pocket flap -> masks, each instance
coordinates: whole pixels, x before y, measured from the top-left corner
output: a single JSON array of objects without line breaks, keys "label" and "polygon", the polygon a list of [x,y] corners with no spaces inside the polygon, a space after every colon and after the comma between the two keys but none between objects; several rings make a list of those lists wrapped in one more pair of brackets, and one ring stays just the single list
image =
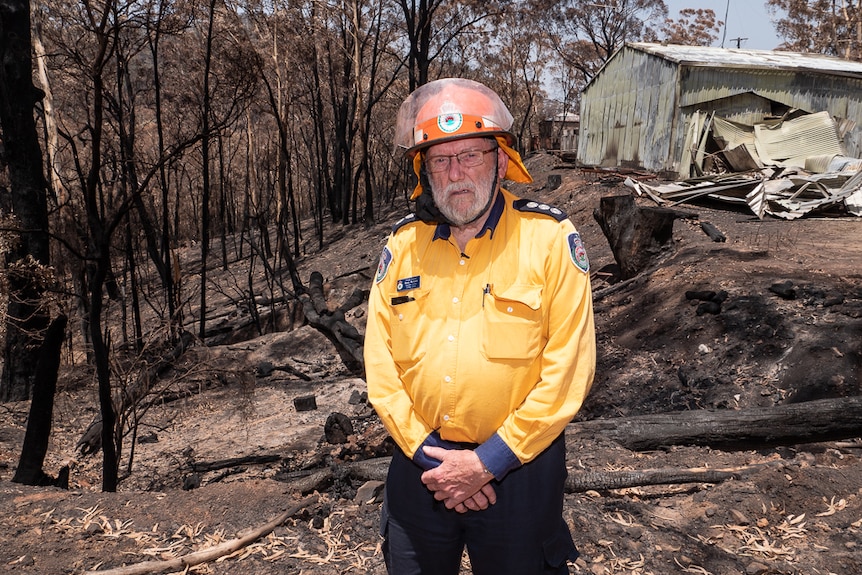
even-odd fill
[{"label": "pocket flap", "polygon": [[519,302],[534,310],[538,310],[541,306],[542,286],[521,284],[515,284],[499,288],[493,285],[491,291],[495,298],[499,300],[505,300]]}]

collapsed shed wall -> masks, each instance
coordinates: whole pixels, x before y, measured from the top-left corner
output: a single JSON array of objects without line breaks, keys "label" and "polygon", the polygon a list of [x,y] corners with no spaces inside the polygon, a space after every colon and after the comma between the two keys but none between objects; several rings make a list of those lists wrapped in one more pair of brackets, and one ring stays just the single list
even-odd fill
[{"label": "collapsed shed wall", "polygon": [[769,115],[782,112],[779,106],[773,105],[771,110],[763,106],[763,115],[758,116],[757,106],[743,107],[737,110],[719,111],[720,99],[748,92],[765,101],[771,101],[790,109],[799,109],[809,113],[828,111],[834,118],[851,120],[857,125],[845,135],[844,143],[847,155],[854,157],[862,157],[862,78],[808,70],[712,68],[699,65],[682,67],[680,77],[680,108],[700,110],[708,112],[715,109],[716,113],[730,120],[751,125],[765,120]]}]

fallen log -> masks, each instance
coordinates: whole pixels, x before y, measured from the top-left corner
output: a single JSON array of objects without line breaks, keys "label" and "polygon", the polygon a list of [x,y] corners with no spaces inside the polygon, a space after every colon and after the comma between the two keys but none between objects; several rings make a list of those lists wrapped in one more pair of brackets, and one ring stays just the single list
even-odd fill
[{"label": "fallen log", "polygon": [[273,454],[265,455],[252,455],[215,461],[205,462],[196,462],[191,464],[192,470],[196,472],[206,472],[218,470],[226,468],[246,465],[274,463],[280,460],[281,456]]},{"label": "fallen log", "polygon": [[274,519],[258,527],[244,532],[238,537],[214,546],[190,553],[184,556],[165,561],[148,561],[136,564],[99,571],[88,571],[83,575],[143,575],[151,573],[159,573],[170,570],[187,572],[188,568],[230,554],[243,547],[268,534],[300,510],[317,502],[318,496],[314,495],[304,499]]},{"label": "fallen log", "polygon": [[325,491],[337,477],[349,477],[358,481],[386,481],[391,457],[378,457],[363,460],[331,464],[284,473],[276,477],[281,481],[287,483],[292,490],[302,494],[307,494],[316,491]]},{"label": "fallen log", "polygon": [[[632,487],[694,483],[718,483],[732,479],[736,479],[765,467],[784,466],[784,461],[771,461],[763,464],[756,464],[740,467],[719,469],[697,468],[670,468],[620,471],[596,471],[570,472],[566,480],[565,489],[566,493],[577,493],[589,491],[602,491]],[[360,481],[386,481],[390,458],[384,457],[342,464],[337,471],[329,467],[290,473],[287,482],[293,490],[303,494],[315,491],[323,491],[334,479],[337,472]]]},{"label": "fallen log", "polygon": [[[587,421],[569,424],[567,434],[591,437],[604,436],[631,450],[652,450],[678,445],[701,445],[727,449],[749,449],[760,447],[825,442],[862,437],[862,397],[819,400],[775,407],[729,411],[705,410]],[[566,484],[567,493],[664,484],[697,483],[715,483],[736,478],[763,465],[729,469],[659,469],[607,472],[571,472]],[[386,481],[390,458],[382,457],[315,468],[284,474],[283,479],[293,490],[303,493],[325,490],[337,477],[348,476],[359,481]]]},{"label": "fallen log", "polygon": [[[329,468],[320,468],[313,470],[306,470],[299,472],[290,473],[288,479],[281,479],[286,482],[293,491],[302,494],[306,494],[318,491],[325,491],[332,483],[335,477],[333,470]],[[385,472],[382,476],[384,481],[385,479]]]},{"label": "fallen log", "polygon": [[619,471],[571,472],[566,480],[565,489],[567,493],[574,493],[590,491],[597,491],[654,485],[662,485],[696,483],[718,483],[732,479],[738,479],[745,475],[767,467],[779,467],[785,464],[781,461],[773,461],[764,463],[725,469],[692,468],[686,469],[671,468]]},{"label": "fallen log", "polygon": [[709,238],[714,242],[725,242],[726,238],[725,234],[718,229],[715,225],[709,222],[704,221],[700,222],[700,227]]},{"label": "fallen log", "polygon": [[631,450],[642,451],[666,448],[675,445],[698,445],[730,450],[844,440],[862,436],[862,396],[827,399],[771,407],[734,410],[699,410],[587,421],[569,424],[567,432],[589,436],[602,435]]}]

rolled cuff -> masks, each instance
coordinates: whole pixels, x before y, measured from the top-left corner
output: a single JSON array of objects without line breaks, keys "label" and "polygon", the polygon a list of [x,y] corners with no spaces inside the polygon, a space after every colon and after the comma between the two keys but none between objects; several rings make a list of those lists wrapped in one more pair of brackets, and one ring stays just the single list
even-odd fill
[{"label": "rolled cuff", "polygon": [[425,471],[435,468],[441,464],[441,461],[428,456],[423,452],[423,447],[427,446],[440,447],[446,449],[460,449],[457,444],[442,439],[436,430],[429,434],[416,451],[412,459],[414,463],[418,465]]},{"label": "rolled cuff", "polygon": [[475,451],[481,461],[487,470],[492,473],[497,480],[501,480],[511,471],[518,468],[522,465],[519,459],[496,432],[486,441],[477,447]]}]

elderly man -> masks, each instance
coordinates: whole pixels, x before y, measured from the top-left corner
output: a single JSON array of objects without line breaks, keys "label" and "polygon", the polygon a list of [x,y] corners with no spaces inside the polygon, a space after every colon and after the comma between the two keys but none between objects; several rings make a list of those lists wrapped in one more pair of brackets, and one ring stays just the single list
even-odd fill
[{"label": "elderly man", "polygon": [[457,575],[465,546],[474,572],[481,575],[566,574],[577,553],[562,512],[566,471],[564,429],[580,408],[591,385],[595,367],[595,341],[588,262],[581,238],[564,213],[550,206],[518,198],[499,186],[502,180],[532,181],[513,145],[512,116],[498,96],[486,86],[469,80],[448,78],[421,86],[402,103],[396,126],[396,142],[412,160],[420,182],[413,193],[417,212],[397,223],[383,250],[370,296],[365,351],[369,398],[398,448],[390,466],[381,525],[387,567],[391,575]]}]

